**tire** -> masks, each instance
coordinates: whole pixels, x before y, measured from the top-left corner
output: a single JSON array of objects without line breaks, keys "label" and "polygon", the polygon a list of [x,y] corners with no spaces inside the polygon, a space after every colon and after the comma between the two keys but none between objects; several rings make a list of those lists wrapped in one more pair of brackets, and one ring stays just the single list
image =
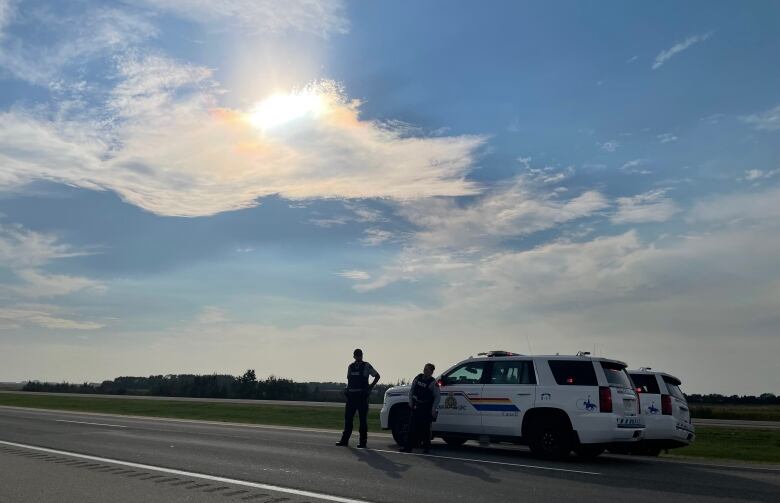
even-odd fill
[{"label": "tire", "polygon": [[458,447],[463,445],[467,440],[466,438],[459,437],[445,436],[441,436],[442,440],[449,446],[454,447]]},{"label": "tire", "polygon": [[572,449],[572,430],[559,422],[553,422],[549,424],[541,424],[534,428],[530,439],[529,446],[533,454],[539,458],[551,460],[562,460],[567,458]]},{"label": "tire", "polygon": [[408,435],[409,421],[409,412],[408,408],[401,408],[392,412],[390,423],[392,436],[397,445],[404,447],[406,444],[406,440]]},{"label": "tire", "polygon": [[597,457],[605,451],[605,447],[598,444],[581,444],[574,448],[575,454],[579,457],[585,459],[593,459]]}]

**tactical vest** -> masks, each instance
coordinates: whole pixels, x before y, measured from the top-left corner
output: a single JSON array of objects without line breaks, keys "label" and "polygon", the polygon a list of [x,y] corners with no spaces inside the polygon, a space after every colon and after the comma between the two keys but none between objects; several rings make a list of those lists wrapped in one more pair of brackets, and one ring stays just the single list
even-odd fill
[{"label": "tactical vest", "polygon": [[427,377],[423,374],[419,374],[415,379],[415,384],[412,395],[415,402],[421,405],[432,404],[434,396],[433,392],[430,388],[431,383],[433,383],[435,379],[432,377]]},{"label": "tactical vest", "polygon": [[367,375],[365,375],[365,362],[354,362],[348,366],[348,376],[347,391],[352,393],[368,391],[369,386],[369,380]]}]

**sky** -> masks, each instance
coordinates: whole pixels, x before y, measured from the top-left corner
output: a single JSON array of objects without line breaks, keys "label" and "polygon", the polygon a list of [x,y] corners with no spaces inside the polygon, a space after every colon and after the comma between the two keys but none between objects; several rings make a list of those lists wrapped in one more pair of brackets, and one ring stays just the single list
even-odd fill
[{"label": "sky", "polygon": [[71,1],[0,0],[0,380],[100,381],[122,375],[256,372],[301,380],[342,380],[353,349],[360,346],[386,382],[412,378],[430,360],[442,370],[473,354],[499,349],[528,354],[573,354],[580,350],[674,373],[690,393],[755,394],[780,391],[780,69],[780,5],[776,2],[459,2],[441,1],[207,0]]}]

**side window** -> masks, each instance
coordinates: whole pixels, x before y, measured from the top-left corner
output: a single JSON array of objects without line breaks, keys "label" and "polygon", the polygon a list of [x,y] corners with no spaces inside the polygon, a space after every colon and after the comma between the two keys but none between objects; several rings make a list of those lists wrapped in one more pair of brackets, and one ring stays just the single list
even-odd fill
[{"label": "side window", "polygon": [[492,369],[490,377],[486,384],[536,384],[536,381],[533,366],[531,361],[495,361],[492,365]]},{"label": "side window", "polygon": [[629,374],[635,386],[636,390],[640,393],[660,394],[660,389],[655,375],[649,374]]},{"label": "side window", "polygon": [[468,362],[454,369],[443,377],[443,384],[448,385],[479,384],[482,382],[482,378],[485,365],[485,362]]},{"label": "side window", "polygon": [[598,381],[594,369],[593,363],[589,361],[576,361],[554,360],[549,360],[549,365],[557,384],[562,385],[593,386],[598,386]]}]

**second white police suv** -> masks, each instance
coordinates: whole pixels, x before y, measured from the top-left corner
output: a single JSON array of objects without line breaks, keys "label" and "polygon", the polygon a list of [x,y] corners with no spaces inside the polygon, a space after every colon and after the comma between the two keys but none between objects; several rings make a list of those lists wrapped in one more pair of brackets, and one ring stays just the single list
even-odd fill
[{"label": "second white police suv", "polygon": [[[528,445],[536,456],[548,459],[563,459],[573,451],[581,457],[595,457],[609,447],[642,440],[645,428],[639,409],[637,394],[622,362],[581,353],[575,356],[526,356],[503,351],[493,351],[463,361],[446,370],[438,379],[441,395],[437,419],[432,426],[432,434],[451,445],[460,445],[471,439],[487,442],[505,442]],[[391,429],[396,442],[402,445],[409,415],[408,402],[409,385],[387,389],[380,417],[382,429]]]}]

